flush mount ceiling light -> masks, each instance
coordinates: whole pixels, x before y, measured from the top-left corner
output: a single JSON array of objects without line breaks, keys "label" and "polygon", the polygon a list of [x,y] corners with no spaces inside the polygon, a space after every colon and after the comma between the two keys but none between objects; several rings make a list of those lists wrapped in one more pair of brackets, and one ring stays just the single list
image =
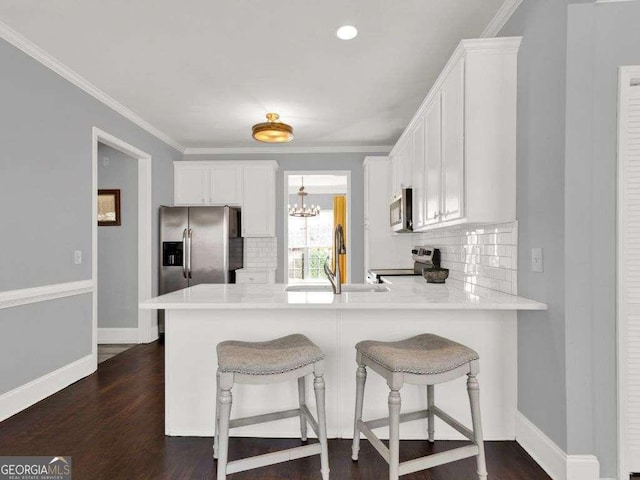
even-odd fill
[{"label": "flush mount ceiling light", "polygon": [[346,40],[350,40],[356,37],[358,33],[356,27],[349,25],[344,25],[337,29],[336,35],[339,39]]},{"label": "flush mount ceiling light", "polygon": [[267,122],[257,124],[252,126],[252,134],[254,139],[261,142],[270,143],[282,143],[291,141],[293,138],[293,128],[289,125],[278,121],[279,117],[278,113],[266,113]]}]

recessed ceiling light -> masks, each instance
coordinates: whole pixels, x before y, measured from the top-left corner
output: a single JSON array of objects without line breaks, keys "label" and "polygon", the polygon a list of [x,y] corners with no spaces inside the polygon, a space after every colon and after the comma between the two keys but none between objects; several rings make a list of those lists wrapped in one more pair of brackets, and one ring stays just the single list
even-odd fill
[{"label": "recessed ceiling light", "polygon": [[358,33],[356,27],[349,25],[344,25],[339,28],[336,33],[337,37],[343,40],[350,40],[356,37]]}]

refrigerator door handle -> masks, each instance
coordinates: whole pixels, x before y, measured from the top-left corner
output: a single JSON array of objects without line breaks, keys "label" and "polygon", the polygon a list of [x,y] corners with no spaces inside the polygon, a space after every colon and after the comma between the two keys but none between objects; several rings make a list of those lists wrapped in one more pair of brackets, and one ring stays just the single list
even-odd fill
[{"label": "refrigerator door handle", "polygon": [[191,280],[192,276],[191,265],[192,265],[191,261],[192,245],[192,229],[188,229],[188,247],[187,266],[188,276]]},{"label": "refrigerator door handle", "polygon": [[182,267],[183,275],[186,280],[187,276],[187,265],[186,261],[188,252],[187,249],[187,229],[185,228],[183,232],[183,236],[182,240],[183,246],[183,258]]}]

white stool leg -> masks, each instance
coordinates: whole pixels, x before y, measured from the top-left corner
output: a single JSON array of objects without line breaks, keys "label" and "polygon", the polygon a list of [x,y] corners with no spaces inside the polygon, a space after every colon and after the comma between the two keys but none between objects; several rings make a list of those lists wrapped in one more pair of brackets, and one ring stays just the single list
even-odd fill
[{"label": "white stool leg", "polygon": [[428,438],[429,442],[434,443],[434,432],[435,430],[434,425],[434,415],[433,411],[434,401],[434,389],[435,391],[434,385],[428,385],[427,390],[428,414]]},{"label": "white stool leg", "polygon": [[325,383],[322,373],[314,372],[314,387],[317,409],[319,436],[319,442],[321,446],[321,472],[323,480],[329,480],[329,464],[328,449],[326,425],[325,398]]},{"label": "white stool leg", "polygon": [[222,374],[220,380],[220,386],[221,390],[220,397],[220,408],[219,429],[217,474],[217,480],[226,480],[226,470],[228,458],[229,436],[229,429],[230,415],[232,403],[232,398],[231,389],[233,384],[232,376]]},{"label": "white stool leg", "polygon": [[366,367],[363,365],[359,365],[356,374],[356,396],[355,415],[354,428],[352,452],[352,460],[357,462],[360,448],[360,432],[359,423],[362,419],[363,406],[364,392],[367,374]]},{"label": "white stool leg", "polygon": [[401,397],[398,390],[391,390],[388,397],[389,415],[390,424],[389,425],[389,480],[397,480],[399,476],[399,421],[401,406]]},{"label": "white stool leg", "polygon": [[216,375],[216,401],[215,412],[214,433],[214,437],[213,454],[214,460],[218,458],[219,429],[220,405],[220,391],[221,393],[220,384],[220,372],[218,371]]},{"label": "white stool leg", "polygon": [[486,461],[484,447],[480,408],[479,389],[479,384],[475,374],[469,374],[468,376],[467,387],[470,401],[474,438],[474,443],[478,446],[479,452],[477,458],[477,471],[479,480],[487,480]]},{"label": "white stool leg", "polygon": [[301,410],[299,417],[300,417],[300,424],[301,438],[302,442],[307,441],[307,424],[305,416],[302,412],[302,408],[306,403],[306,390],[305,377],[299,377],[298,382],[299,406]]}]

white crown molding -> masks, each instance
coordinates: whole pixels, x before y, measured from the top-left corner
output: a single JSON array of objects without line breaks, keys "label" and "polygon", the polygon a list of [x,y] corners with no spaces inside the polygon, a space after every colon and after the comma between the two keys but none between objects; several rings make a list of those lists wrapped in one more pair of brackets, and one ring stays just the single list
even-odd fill
[{"label": "white crown molding", "polygon": [[592,455],[568,455],[521,413],[517,411],[516,418],[516,440],[524,449],[545,471],[553,480],[600,480],[599,473],[599,463],[596,457]]},{"label": "white crown molding", "polygon": [[84,280],[82,281],[54,284],[31,288],[7,291],[0,292],[0,309],[8,308],[66,297],[84,294],[93,292],[95,283],[91,280]]},{"label": "white crown molding", "polygon": [[495,37],[500,31],[511,17],[523,0],[506,0],[489,23],[481,35],[482,38],[486,38]]},{"label": "white crown molding", "polygon": [[98,88],[86,79],[62,63],[54,57],[27,39],[4,23],[0,21],[0,37],[74,85],[81,89],[93,97],[168,145],[180,152],[184,152],[184,147],[175,140],[155,127],[145,120]]},{"label": "white crown molding", "polygon": [[290,153],[294,154],[315,153],[389,153],[393,147],[385,145],[383,146],[337,146],[283,147],[279,146],[261,147],[215,147],[187,148],[183,151],[185,155],[209,155],[232,154],[275,154]]},{"label": "white crown molding", "polygon": [[0,422],[61,390],[71,384],[93,373],[97,367],[96,357],[92,355],[88,355],[82,358],[62,367],[19,387],[0,395]]},{"label": "white crown molding", "polygon": [[595,3],[613,3],[624,2],[635,1],[639,1],[637,0],[596,0]]},{"label": "white crown molding", "polygon": [[276,160],[259,159],[261,160],[226,160],[222,161],[216,160],[180,160],[172,162],[174,166],[194,166],[198,167],[207,166],[230,166],[239,167],[246,166],[250,167],[261,166],[270,166],[276,169],[280,166]]}]

